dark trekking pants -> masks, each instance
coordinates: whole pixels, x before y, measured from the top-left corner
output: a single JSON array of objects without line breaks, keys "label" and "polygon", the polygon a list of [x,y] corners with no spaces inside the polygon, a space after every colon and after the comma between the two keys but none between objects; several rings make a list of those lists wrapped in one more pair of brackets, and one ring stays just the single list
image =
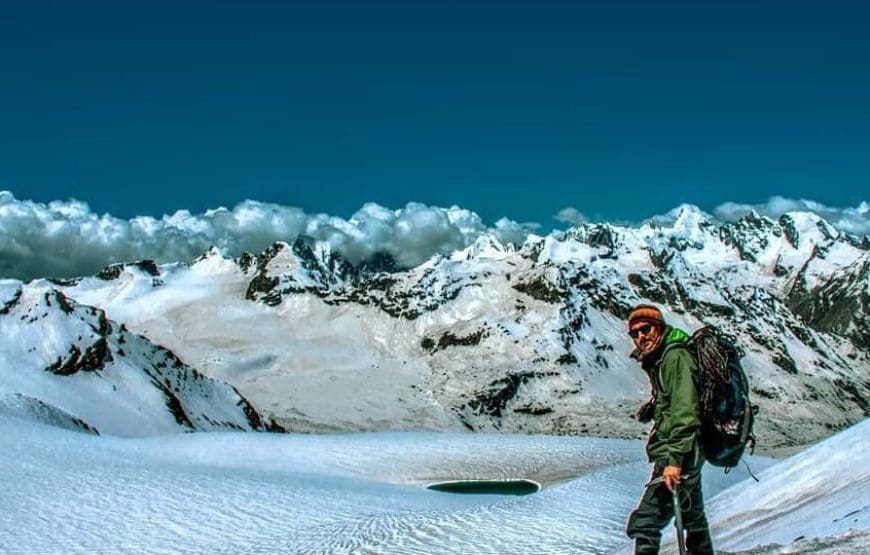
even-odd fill
[{"label": "dark trekking pants", "polygon": [[[674,505],[671,491],[661,482],[647,487],[637,508],[629,517],[626,529],[627,535],[635,540],[635,551],[637,555],[658,554],[663,529],[674,519]],[[702,456],[698,460],[685,464],[681,469],[684,476],[679,488],[683,527],[686,532],[686,545],[688,553],[692,555],[713,555],[714,551],[704,510],[700,471],[704,461]],[[661,477],[666,464],[662,461],[654,464],[651,480]]]}]

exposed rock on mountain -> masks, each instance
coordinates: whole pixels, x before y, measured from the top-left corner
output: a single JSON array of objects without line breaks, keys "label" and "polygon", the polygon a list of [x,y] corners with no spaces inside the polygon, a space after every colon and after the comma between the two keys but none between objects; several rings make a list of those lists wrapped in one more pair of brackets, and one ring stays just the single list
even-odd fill
[{"label": "exposed rock on mountain", "polygon": [[262,417],[233,387],[202,375],[172,352],[111,321],[104,310],[76,303],[62,292],[43,285],[26,285],[12,281],[0,282],[0,300],[4,309],[0,315],[0,334],[4,339],[0,354],[0,394],[7,409],[40,414],[54,423],[66,423],[82,429],[120,435],[136,435],[201,430],[278,430],[277,426]]},{"label": "exposed rock on mountain", "polygon": [[[292,245],[277,243],[263,253],[229,261],[214,249],[190,265],[178,264],[158,267],[163,287],[153,288],[151,271],[127,265],[112,280],[86,278],[60,289],[77,301],[104,309],[110,318],[171,349],[203,373],[230,382],[273,416],[294,430],[461,429],[642,436],[646,429],[630,417],[649,389],[645,377],[626,356],[631,347],[623,322],[629,308],[640,301],[661,304],[671,323],[690,331],[706,323],[721,327],[746,352],[745,363],[761,411],[758,428],[763,444],[771,447],[813,441],[866,416],[870,389],[870,282],[867,241],[844,235],[813,214],[794,212],[775,220],[752,214],[733,224],[720,224],[688,204],[638,228],[589,223],[544,237],[531,236],[522,246],[504,245],[489,235],[450,256],[437,255],[417,267],[398,270],[388,256],[352,266],[325,244],[301,238]],[[80,362],[89,346],[96,362],[100,351],[93,341],[81,347]],[[73,354],[63,350],[50,363],[73,360]]]}]

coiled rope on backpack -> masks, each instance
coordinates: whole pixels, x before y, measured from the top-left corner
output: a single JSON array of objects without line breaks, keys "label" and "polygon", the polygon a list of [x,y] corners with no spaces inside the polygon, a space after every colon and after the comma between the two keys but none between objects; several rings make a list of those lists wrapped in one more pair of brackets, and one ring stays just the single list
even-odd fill
[{"label": "coiled rope on backpack", "polygon": [[720,344],[716,330],[713,326],[706,326],[696,331],[690,340],[694,345],[700,371],[700,404],[703,414],[710,415],[713,411],[713,402],[714,392],[717,387],[730,381],[731,373],[728,363],[728,355],[724,347]]}]

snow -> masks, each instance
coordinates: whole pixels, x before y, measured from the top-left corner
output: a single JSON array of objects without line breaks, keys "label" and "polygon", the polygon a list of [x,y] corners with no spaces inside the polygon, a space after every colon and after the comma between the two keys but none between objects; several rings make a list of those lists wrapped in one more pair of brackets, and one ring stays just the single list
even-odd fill
[{"label": "snow", "polygon": [[[4,477],[4,511],[0,512],[0,553],[379,553],[402,554],[472,553],[508,554],[605,553],[627,548],[622,525],[640,494],[647,472],[640,441],[549,436],[434,433],[382,433],[331,435],[299,435],[240,433],[194,433],[131,439],[74,432],[0,412],[0,472]],[[774,544],[823,545],[819,553],[867,553],[870,524],[870,469],[859,462],[870,447],[870,421],[866,421],[782,462],[756,458],[752,462],[762,481],[755,483],[738,469],[727,476],[708,466],[704,473],[710,519],[718,548],[730,551],[755,549],[751,553],[786,553]],[[530,479],[544,484],[542,492],[528,496],[458,495],[425,490],[425,484],[438,480],[467,478]]]},{"label": "snow", "polygon": [[[0,472],[4,474],[6,510],[0,514],[0,553],[81,553],[138,552],[161,553],[533,553],[603,553],[625,542],[620,529],[644,479],[645,469],[640,442],[557,437],[473,434],[383,433],[329,436],[223,433],[182,434],[141,439],[93,436],[52,427],[0,414]],[[531,496],[454,495],[426,490],[423,485],[435,480],[478,477],[535,479],[545,485],[545,491]]]},{"label": "snow", "polygon": [[721,548],[730,550],[747,549],[755,545],[772,543],[787,544],[799,537],[816,538],[843,534],[853,529],[870,531],[870,465],[866,464],[866,457],[870,450],[870,420],[866,420],[827,440],[822,442],[760,474],[764,487],[727,492],[709,504],[709,510],[718,517],[714,529]]},{"label": "snow", "polygon": [[[5,510],[0,515],[0,553],[363,553],[408,554],[469,553],[514,554],[608,553],[625,546],[624,520],[636,503],[648,473],[640,441],[549,436],[439,433],[383,433],[332,435],[285,435],[222,433],[175,434],[134,439],[74,432],[73,414],[87,414],[72,401],[79,392],[35,382],[25,388],[9,371],[2,388],[10,392],[0,399],[0,472],[4,477]],[[762,482],[744,482],[718,496],[714,494],[746,477],[741,468],[726,476],[710,467],[704,473],[708,510],[718,546],[726,551],[747,550],[759,554],[813,551],[820,553],[860,553],[870,545],[870,475],[862,461],[870,445],[870,420],[778,464],[757,457],[752,463]],[[355,377],[343,384],[346,396],[318,392],[319,382],[339,374],[311,372],[306,386],[295,390],[293,402],[307,411],[319,403],[328,411],[356,411],[379,427],[399,420],[376,392],[392,387],[409,390],[418,369],[402,374],[377,368],[380,358],[339,361],[333,369]],[[434,481],[471,478],[530,479],[545,485],[542,492],[529,496],[461,496],[429,491],[423,486]],[[383,324],[369,318],[364,332],[353,313],[337,309],[329,324],[347,338],[366,333],[400,343]],[[88,421],[98,423],[118,418],[111,404],[89,403]],[[315,343],[320,331],[297,328],[302,355],[326,348]],[[265,315],[306,308],[291,302],[279,309],[249,308]],[[19,284],[0,282],[0,298],[12,299]],[[11,393],[14,388],[54,402],[50,405]],[[124,422],[153,435],[146,420]],[[348,352],[362,353],[358,346],[347,345]],[[606,329],[603,319],[594,328]]]},{"label": "snow", "polygon": [[489,259],[497,260],[507,258],[510,254],[508,250],[500,243],[496,237],[489,235],[482,235],[475,240],[473,244],[464,249],[455,251],[451,257],[454,260]]},{"label": "snow", "polygon": [[[0,287],[0,298],[6,298],[0,320],[0,337],[5,338],[0,347],[0,404],[16,413],[34,411],[46,414],[48,419],[78,418],[103,433],[125,436],[138,436],[176,432],[181,424],[198,429],[250,429],[251,423],[243,409],[244,401],[233,387],[200,375],[184,364],[173,354],[107,319],[99,309],[75,304],[57,291],[41,285],[15,287],[13,283],[2,283]],[[167,408],[169,402],[186,416],[182,419]]]},{"label": "snow", "polygon": [[[58,288],[75,301],[105,310],[109,318],[167,348],[204,375],[229,382],[257,408],[295,431],[433,430],[457,431],[471,425],[475,430],[592,434],[640,438],[646,430],[628,417],[647,394],[647,380],[626,355],[631,347],[618,313],[632,303],[667,300],[668,321],[690,332],[705,322],[733,332],[750,358],[751,381],[768,396],[757,399],[766,418],[758,425],[762,448],[812,442],[863,416],[863,409],[840,394],[836,383],[854,384],[862,392],[868,367],[861,352],[853,359],[850,346],[830,333],[816,333],[790,311],[790,292],[844,272],[857,272],[867,253],[841,268],[857,250],[848,243],[825,240],[815,220],[800,220],[801,252],[792,247],[773,220],[755,218],[723,228],[705,224],[708,216],[686,205],[667,222],[639,228],[586,224],[528,242],[518,251],[486,234],[453,255],[435,255],[418,267],[357,285],[322,248],[329,243],[279,244],[263,255],[232,261],[213,248],[192,264],[160,265],[157,279],[136,265],[125,266],[117,279],[84,278],[73,285],[33,282]],[[471,408],[470,401],[489,396],[520,373],[531,374],[498,416]],[[257,283],[277,278],[275,290],[248,295],[249,287],[265,261],[269,262]],[[448,333],[457,338],[480,338],[476,343],[432,349]],[[801,373],[791,374],[770,360],[790,361]],[[740,259],[736,243],[765,264]],[[779,259],[785,267],[768,268],[772,259]],[[371,215],[361,220],[375,226],[379,219]],[[807,261],[817,243],[819,254]]]},{"label": "snow", "polygon": [[[811,285],[854,267],[864,254],[845,242],[826,242],[814,256],[813,246],[825,232],[812,218],[797,219],[798,249],[771,231],[778,223],[735,229],[741,243],[757,260],[735,261],[736,249],[706,227],[707,215],[685,205],[669,221],[635,230],[612,226],[599,247],[583,243],[602,229],[591,226],[528,241],[521,252],[485,235],[450,256],[437,255],[399,276],[389,293],[420,314],[416,319],[395,318],[374,304],[324,301],[309,293],[285,294],[277,307],[245,299],[255,268],[244,270],[216,247],[192,264],[163,264],[156,279],[144,267],[125,265],[117,279],[85,278],[61,290],[80,303],[74,315],[63,314],[52,282],[0,280],[0,387],[0,470],[6,479],[0,523],[0,552],[19,553],[607,553],[624,547],[623,525],[649,473],[640,441],[551,436],[453,433],[472,423],[476,430],[553,431],[517,409],[555,408],[556,434],[578,429],[625,437],[627,415],[649,385],[627,358],[624,322],[594,305],[581,288],[591,284],[626,302],[638,296],[625,277],[635,271],[655,286],[657,273],[668,274],[690,300],[752,312],[750,332],[770,337],[802,369],[798,378],[770,368],[770,349],[749,349],[745,363],[754,381],[773,393],[759,426],[787,412],[799,443],[801,424],[815,423],[825,436],[851,418],[828,385],[844,374],[821,364],[834,359],[804,343],[795,330],[803,329],[772,292],[745,285],[778,283],[768,267],[778,261],[790,272],[780,285],[788,285],[799,270]],[[726,477],[712,467],[705,470],[705,489],[716,545],[730,553],[870,553],[870,478],[865,460],[870,435],[868,420],[781,463],[757,458],[752,463],[763,479],[714,495],[746,476],[741,468]],[[260,409],[280,416],[296,431],[404,430],[402,434],[286,435],[223,433],[168,434],[182,431],[138,370],[157,362],[161,344],[210,377],[230,381]],[[107,370],[60,378],[43,369],[100,339],[97,308],[105,310],[115,332],[104,334],[117,357]],[[424,490],[431,481],[466,479],[533,479],[545,488],[532,496],[460,496]],[[504,380],[508,373],[537,372],[521,386],[502,420],[468,419],[469,398]],[[223,384],[189,389],[180,380],[185,404],[198,414],[233,407],[221,421],[238,418],[235,393]],[[316,269],[308,268],[288,244],[266,268],[285,285],[327,286]],[[568,292],[564,304],[522,293],[513,285],[539,282]],[[482,334],[474,346],[428,351],[423,340],[436,341],[448,332],[458,338]],[[671,322],[688,330],[700,325],[693,312],[671,314]],[[650,256],[667,249],[674,255],[664,271],[651,265]],[[554,365],[566,349],[577,358],[577,365]],[[818,402],[795,403],[808,391],[818,393]],[[320,265],[330,254],[318,242],[315,257]],[[458,211],[454,215],[470,229],[479,224]],[[137,336],[119,332],[121,321]],[[88,435],[88,423],[104,435]],[[846,369],[859,378],[863,367]]]}]

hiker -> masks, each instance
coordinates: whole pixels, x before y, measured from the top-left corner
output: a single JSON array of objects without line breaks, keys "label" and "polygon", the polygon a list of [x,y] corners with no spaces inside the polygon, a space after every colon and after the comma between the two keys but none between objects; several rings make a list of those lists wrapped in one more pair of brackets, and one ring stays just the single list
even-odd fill
[{"label": "hiker", "polygon": [[699,441],[701,422],[699,416],[699,396],[693,378],[697,371],[697,364],[685,345],[689,337],[686,332],[666,324],[661,311],[653,305],[638,305],[631,309],[628,319],[628,330],[635,347],[631,354],[639,363],[648,376],[652,387],[652,398],[638,410],[637,418],[643,422],[655,420],[646,445],[649,460],[653,465],[652,478],[645,490],[638,506],[629,517],[626,528],[627,535],[635,540],[635,555],[655,554],[659,552],[661,533],[675,515],[672,491],[678,485],[683,527],[686,531],[685,544],[689,554],[697,555],[714,553],[707,520],[705,515],[701,487],[701,468],[705,460]]}]

